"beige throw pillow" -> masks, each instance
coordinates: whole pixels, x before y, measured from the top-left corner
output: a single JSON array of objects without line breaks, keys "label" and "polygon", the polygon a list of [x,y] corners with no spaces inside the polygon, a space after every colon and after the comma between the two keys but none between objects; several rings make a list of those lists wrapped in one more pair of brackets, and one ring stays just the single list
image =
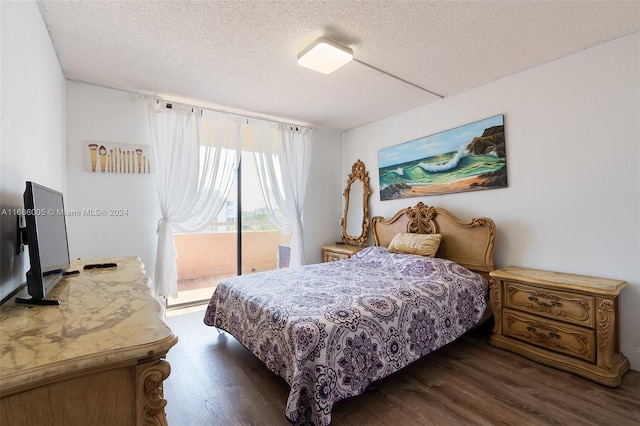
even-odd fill
[{"label": "beige throw pillow", "polygon": [[388,252],[423,255],[422,256],[434,257],[437,252],[442,238],[442,234],[425,234],[403,233],[398,233],[391,242],[388,248]]}]

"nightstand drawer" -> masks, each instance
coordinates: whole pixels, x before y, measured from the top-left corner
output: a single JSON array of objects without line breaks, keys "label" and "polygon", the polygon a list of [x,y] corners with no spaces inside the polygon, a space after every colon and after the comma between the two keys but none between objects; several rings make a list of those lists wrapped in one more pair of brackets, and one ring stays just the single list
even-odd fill
[{"label": "nightstand drawer", "polygon": [[620,352],[619,329],[619,297],[621,290],[628,285],[625,281],[511,266],[490,272],[490,300],[495,321],[490,343],[494,346],[509,350],[537,361],[573,373],[578,374],[602,384],[614,387],[620,386],[622,376],[630,367],[629,360]]},{"label": "nightstand drawer", "polygon": [[549,318],[584,326],[591,328],[595,328],[595,314],[594,309],[595,301],[594,297],[573,293],[564,292],[550,289],[546,289],[519,283],[506,281],[505,284],[505,306],[529,312]]},{"label": "nightstand drawer", "polygon": [[324,251],[323,254],[323,262],[339,261],[341,260],[348,259],[352,256],[350,254],[346,254],[333,252],[329,251]]},{"label": "nightstand drawer", "polygon": [[572,325],[551,320],[547,320],[536,316],[504,308],[504,335],[547,349],[591,362],[595,362],[595,331]]},{"label": "nightstand drawer", "polygon": [[326,245],[322,246],[322,261],[325,262],[338,261],[348,259],[358,252],[364,248],[364,247],[345,244],[334,244],[332,245]]}]

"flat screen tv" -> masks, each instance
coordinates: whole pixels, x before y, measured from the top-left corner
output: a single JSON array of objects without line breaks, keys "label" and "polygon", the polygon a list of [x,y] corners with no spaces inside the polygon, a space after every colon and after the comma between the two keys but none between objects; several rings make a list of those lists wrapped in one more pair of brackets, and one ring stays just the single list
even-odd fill
[{"label": "flat screen tv", "polygon": [[47,295],[59,281],[68,269],[70,265],[63,195],[59,192],[32,182],[27,181],[24,196],[25,217],[26,227],[22,232],[26,234],[30,263],[30,268],[26,274],[29,299],[16,299],[17,303],[40,304],[45,305],[58,304],[57,300],[46,299]]}]

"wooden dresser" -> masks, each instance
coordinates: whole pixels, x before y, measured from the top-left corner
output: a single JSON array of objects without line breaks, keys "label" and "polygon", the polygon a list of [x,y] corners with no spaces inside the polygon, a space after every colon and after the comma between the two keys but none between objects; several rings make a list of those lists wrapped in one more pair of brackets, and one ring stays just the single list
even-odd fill
[{"label": "wooden dresser", "polygon": [[490,298],[496,324],[489,342],[494,346],[514,352],[541,363],[579,375],[608,386],[615,387],[620,385],[622,375],[630,368],[629,360],[620,352],[619,331],[618,296],[627,283],[623,281],[515,267],[508,267],[490,272]]},{"label": "wooden dresser", "polygon": [[[163,383],[170,373],[170,366],[163,358],[178,339],[163,320],[163,307],[150,295],[149,280],[138,257],[129,257],[72,262],[71,269],[77,269],[81,273],[63,278],[47,297],[60,300],[60,306],[39,306],[17,305],[13,299],[0,306],[0,424],[16,426],[51,425],[166,425]],[[118,268],[83,270],[84,264],[116,262]],[[26,289],[17,296],[26,297]]]},{"label": "wooden dresser", "polygon": [[356,246],[347,244],[334,244],[330,245],[326,245],[322,246],[322,261],[326,262],[343,260],[349,258],[364,248],[365,247],[360,246]]}]

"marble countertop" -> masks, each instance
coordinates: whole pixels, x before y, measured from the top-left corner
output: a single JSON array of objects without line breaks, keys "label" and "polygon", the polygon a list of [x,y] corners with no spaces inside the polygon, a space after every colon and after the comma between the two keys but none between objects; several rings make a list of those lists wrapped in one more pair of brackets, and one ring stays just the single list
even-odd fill
[{"label": "marble countertop", "polygon": [[[35,306],[16,304],[13,298],[0,306],[0,392],[5,392],[16,387],[75,371],[117,363],[133,363],[158,353],[166,353],[178,340],[163,319],[165,309],[150,294],[150,281],[144,272],[140,259],[136,257],[117,258],[81,260],[73,261],[70,270],[78,269],[80,273],[62,279],[46,298],[60,299],[60,306]],[[118,268],[83,270],[84,264],[116,262]],[[17,296],[26,297],[26,289]]]}]

